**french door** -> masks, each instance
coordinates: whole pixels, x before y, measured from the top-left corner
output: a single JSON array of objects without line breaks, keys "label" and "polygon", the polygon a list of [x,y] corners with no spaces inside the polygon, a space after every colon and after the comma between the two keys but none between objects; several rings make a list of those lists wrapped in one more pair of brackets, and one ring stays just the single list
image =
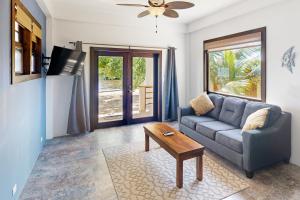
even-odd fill
[{"label": "french door", "polygon": [[116,126],[152,121],[161,121],[161,51],[145,50],[111,49],[91,47],[90,84],[90,109],[91,125],[92,129]]}]

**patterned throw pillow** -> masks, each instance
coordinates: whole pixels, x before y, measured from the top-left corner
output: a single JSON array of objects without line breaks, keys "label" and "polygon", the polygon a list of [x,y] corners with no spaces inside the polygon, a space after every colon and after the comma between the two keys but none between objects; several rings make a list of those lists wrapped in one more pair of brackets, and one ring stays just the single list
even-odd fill
[{"label": "patterned throw pillow", "polygon": [[263,128],[266,122],[269,112],[269,108],[265,108],[258,110],[247,117],[247,119],[244,126],[243,127],[242,132],[243,132],[256,129],[259,128]]},{"label": "patterned throw pillow", "polygon": [[190,104],[191,106],[194,110],[197,116],[199,116],[204,115],[210,111],[215,107],[213,103],[210,99],[208,95],[204,93],[204,94],[201,95],[190,101]]}]

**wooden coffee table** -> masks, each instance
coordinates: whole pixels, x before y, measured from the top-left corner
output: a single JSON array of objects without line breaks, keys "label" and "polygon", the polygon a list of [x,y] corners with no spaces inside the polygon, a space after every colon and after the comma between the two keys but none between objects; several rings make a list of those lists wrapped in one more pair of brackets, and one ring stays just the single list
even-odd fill
[{"label": "wooden coffee table", "polygon": [[[204,152],[204,146],[201,145],[165,123],[154,123],[144,126],[145,134],[145,151],[149,151],[149,136],[154,140],[171,155],[175,158],[177,162],[176,171],[176,184],[178,188],[182,188],[183,184],[183,161],[192,158],[196,158],[196,175],[198,180],[202,182],[203,176],[203,161],[202,157]],[[174,135],[170,136],[165,136],[162,134],[166,131],[171,131],[175,133]]]}]

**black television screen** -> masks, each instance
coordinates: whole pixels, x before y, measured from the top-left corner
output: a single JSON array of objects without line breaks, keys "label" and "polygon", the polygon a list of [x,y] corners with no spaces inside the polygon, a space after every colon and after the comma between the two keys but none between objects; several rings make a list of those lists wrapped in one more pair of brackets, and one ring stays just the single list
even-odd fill
[{"label": "black television screen", "polygon": [[47,72],[47,75],[74,75],[78,73],[81,73],[83,69],[83,65],[86,55],[86,53],[81,51],[74,50],[56,46],[54,46],[51,56],[51,60],[49,68]]}]

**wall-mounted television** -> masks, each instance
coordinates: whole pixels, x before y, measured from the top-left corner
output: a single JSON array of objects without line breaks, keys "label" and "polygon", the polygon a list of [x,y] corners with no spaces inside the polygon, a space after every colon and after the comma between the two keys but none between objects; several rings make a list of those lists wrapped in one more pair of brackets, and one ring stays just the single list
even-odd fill
[{"label": "wall-mounted television", "polygon": [[47,75],[73,75],[81,73],[83,69],[84,62],[86,55],[86,53],[81,51],[75,50],[70,49],[62,47],[54,46],[51,56],[51,59],[49,68],[47,72]]}]

